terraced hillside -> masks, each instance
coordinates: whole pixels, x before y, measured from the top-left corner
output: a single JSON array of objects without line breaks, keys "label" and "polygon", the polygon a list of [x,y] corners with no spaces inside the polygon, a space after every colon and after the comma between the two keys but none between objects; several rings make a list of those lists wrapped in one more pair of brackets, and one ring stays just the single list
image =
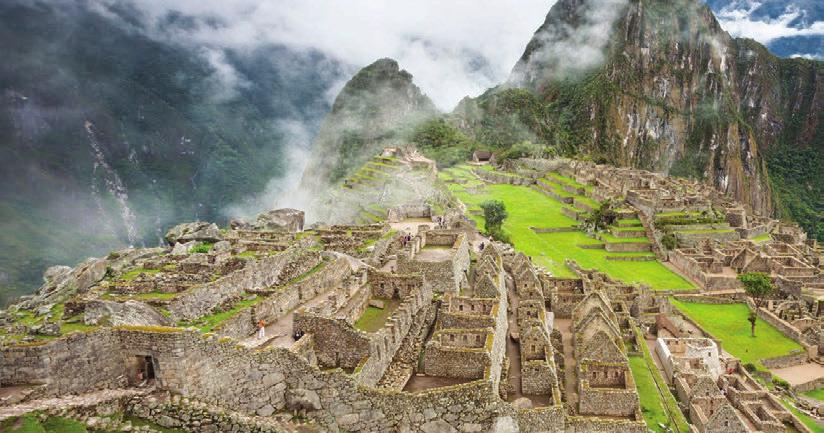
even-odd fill
[{"label": "terraced hillside", "polygon": [[483,218],[479,205],[485,200],[496,199],[505,202],[509,217],[504,224],[504,229],[510,236],[515,248],[532,257],[534,262],[557,276],[570,277],[574,274],[565,264],[565,260],[573,260],[585,268],[596,268],[617,279],[649,285],[655,290],[667,290],[678,291],[695,289],[692,284],[659,262],[651,251],[649,239],[639,233],[640,220],[631,213],[618,211],[622,218],[617,220],[610,233],[600,233],[595,238],[576,227],[586,214],[599,205],[597,201],[586,195],[589,188],[557,173],[541,179],[533,186],[488,183],[481,180],[472,170],[495,171],[490,168],[479,168],[466,165],[461,165],[440,172],[439,177],[456,198],[466,206],[470,217],[482,228]]}]

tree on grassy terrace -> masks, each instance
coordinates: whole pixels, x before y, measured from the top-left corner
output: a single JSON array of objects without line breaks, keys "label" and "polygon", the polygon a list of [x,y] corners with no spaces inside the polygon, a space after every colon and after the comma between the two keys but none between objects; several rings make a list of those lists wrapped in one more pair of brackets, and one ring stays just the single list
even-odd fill
[{"label": "tree on grassy terrace", "polygon": [[604,200],[587,218],[585,222],[588,228],[595,230],[605,230],[617,220],[618,216],[617,212],[613,209],[612,204],[609,200]]},{"label": "tree on grassy terrace", "polygon": [[770,276],[764,273],[758,272],[750,272],[739,275],[738,278],[744,286],[745,292],[754,300],[757,307],[761,307],[765,298],[771,295],[775,289],[772,283]]},{"label": "tree on grassy terrace", "polygon": [[504,233],[502,227],[503,222],[508,216],[504,203],[499,200],[490,200],[481,203],[480,206],[484,213],[485,226],[485,230],[487,234],[500,241],[509,243],[509,239]]},{"label": "tree on grassy terrace", "polygon": [[668,250],[675,250],[678,246],[678,241],[676,236],[672,233],[667,233],[662,237],[661,242],[664,247]]},{"label": "tree on grassy terrace", "polygon": [[[774,289],[769,275],[759,272],[751,272],[737,276],[744,286],[747,294],[755,300],[756,308],[760,308],[765,298],[773,293]],[[751,328],[751,335],[755,337],[755,328],[757,317],[756,311],[751,311],[748,316]]]}]

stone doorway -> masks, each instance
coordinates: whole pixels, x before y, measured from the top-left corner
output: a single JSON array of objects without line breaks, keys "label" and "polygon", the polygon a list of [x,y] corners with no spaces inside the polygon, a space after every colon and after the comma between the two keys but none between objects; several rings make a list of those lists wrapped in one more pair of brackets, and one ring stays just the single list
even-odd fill
[{"label": "stone doorway", "polygon": [[156,379],[156,374],[155,363],[153,357],[149,355],[136,355],[131,358],[131,361],[129,367],[129,383],[134,386],[139,386],[144,385]]}]

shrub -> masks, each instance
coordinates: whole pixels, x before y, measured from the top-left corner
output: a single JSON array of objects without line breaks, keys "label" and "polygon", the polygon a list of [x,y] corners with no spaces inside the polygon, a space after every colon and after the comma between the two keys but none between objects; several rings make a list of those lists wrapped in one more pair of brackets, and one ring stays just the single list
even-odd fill
[{"label": "shrub", "polygon": [[745,366],[744,367],[747,372],[752,373],[756,371],[757,370],[756,366],[752,363],[747,363],[743,365]]},{"label": "shrub", "polygon": [[504,221],[508,216],[504,203],[499,200],[490,200],[479,204],[484,213],[485,229],[488,234],[491,234],[495,232],[502,232],[501,227]]},{"label": "shrub", "polygon": [[772,383],[776,386],[783,389],[788,389],[790,388],[790,384],[785,380],[777,376],[773,376],[772,379]]},{"label": "shrub", "polygon": [[213,244],[211,243],[203,243],[191,248],[190,251],[192,253],[208,253],[213,248]]},{"label": "shrub", "polygon": [[494,239],[498,241],[506,243],[514,246],[509,235],[500,228],[497,228],[487,233],[487,234]]}]

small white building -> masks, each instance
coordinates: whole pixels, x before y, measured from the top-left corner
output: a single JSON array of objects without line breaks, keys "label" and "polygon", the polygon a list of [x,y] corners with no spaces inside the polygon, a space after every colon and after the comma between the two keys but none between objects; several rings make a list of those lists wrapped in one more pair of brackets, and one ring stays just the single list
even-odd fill
[{"label": "small white building", "polygon": [[655,349],[663,365],[666,375],[666,379],[671,383],[676,372],[699,374],[709,374],[715,381],[724,371],[720,363],[718,346],[712,339],[706,338],[658,338]]}]

